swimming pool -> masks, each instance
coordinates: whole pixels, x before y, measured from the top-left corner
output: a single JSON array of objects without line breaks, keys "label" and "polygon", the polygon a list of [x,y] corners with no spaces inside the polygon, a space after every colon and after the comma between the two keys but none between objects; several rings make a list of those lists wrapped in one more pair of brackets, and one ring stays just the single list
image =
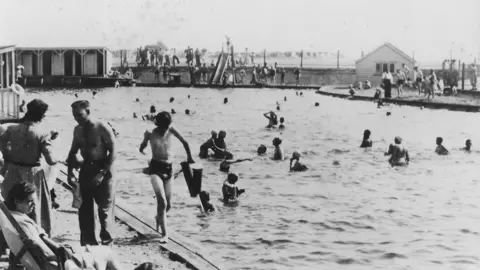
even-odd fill
[{"label": "swimming pool", "polygon": [[[218,171],[219,162],[196,160],[204,165],[204,189],[208,190],[219,212],[206,216],[200,213],[198,198],[190,198],[182,175],[174,181],[173,208],[169,215],[169,226],[199,243],[205,253],[222,263],[225,269],[335,269],[341,264],[349,264],[356,269],[404,269],[408,266],[414,269],[455,269],[478,268],[479,258],[476,251],[480,247],[479,176],[479,151],[468,155],[458,150],[467,138],[472,139],[474,150],[480,130],[476,125],[477,114],[394,106],[377,109],[375,103],[355,102],[316,95],[312,92],[304,92],[304,97],[296,96],[294,91],[265,89],[234,89],[223,90],[183,88],[168,89],[142,88],[113,88],[100,91],[92,102],[92,114],[112,123],[120,134],[117,164],[119,181],[117,196],[126,199],[137,212],[153,225],[156,204],[148,177],[141,172],[150,157],[137,152],[145,130],[153,124],[132,118],[133,111],[139,115],[148,112],[150,105],[169,111],[175,108],[174,123],[190,144],[194,156],[198,155],[199,147],[210,135],[211,130],[225,129],[227,144],[237,157],[253,157],[259,144],[266,144],[272,154],[271,140],[280,134],[287,155],[298,149],[302,154],[302,160],[311,170],[303,173],[288,173],[288,161],[277,162],[264,158],[232,165],[232,171],[240,173],[239,187],[246,189],[246,195],[237,208],[224,207],[220,201],[221,187],[226,175]],[[72,91],[64,91],[33,93],[28,98],[40,97],[52,106],[45,123],[61,132],[56,145],[67,156],[75,123],[70,111],[70,103],[75,100]],[[395,136],[402,136],[411,156],[411,166],[392,170],[383,155]],[[277,100],[282,104],[278,115],[286,118],[286,128],[282,133],[265,129],[267,121],[261,114],[275,109]],[[436,136],[442,136],[452,155],[445,157],[435,156],[433,152]],[[369,150],[360,149],[363,130],[369,128],[372,132],[373,148]],[[176,143],[176,172],[185,155],[180,143]],[[79,92],[79,98],[91,99],[91,91]],[[190,116],[184,114],[185,109],[196,112]],[[229,99],[229,104],[222,104],[225,97]],[[169,97],[175,97],[175,102],[169,103]]]}]

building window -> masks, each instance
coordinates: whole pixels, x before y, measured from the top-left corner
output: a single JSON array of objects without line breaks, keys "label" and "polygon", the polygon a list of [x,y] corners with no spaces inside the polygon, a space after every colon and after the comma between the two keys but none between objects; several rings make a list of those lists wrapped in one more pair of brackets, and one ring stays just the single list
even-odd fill
[{"label": "building window", "polygon": [[376,65],[375,72],[378,73],[382,73],[381,66],[381,64],[380,63],[376,63]]},{"label": "building window", "polygon": [[382,73],[387,70],[388,70],[388,63],[383,63]]},{"label": "building window", "polygon": [[396,64],[392,63],[390,65],[390,72],[393,73],[395,72],[395,65]]}]

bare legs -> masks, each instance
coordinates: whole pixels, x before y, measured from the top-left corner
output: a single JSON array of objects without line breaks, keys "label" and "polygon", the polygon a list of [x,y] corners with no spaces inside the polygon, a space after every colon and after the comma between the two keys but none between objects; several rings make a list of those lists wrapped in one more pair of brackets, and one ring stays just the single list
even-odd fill
[{"label": "bare legs", "polygon": [[157,201],[156,229],[158,232],[161,228],[162,236],[161,242],[165,243],[168,241],[167,226],[167,213],[171,207],[171,195],[172,191],[171,184],[171,179],[166,180],[162,181],[160,177],[156,175],[150,175],[151,181],[156,197]]}]

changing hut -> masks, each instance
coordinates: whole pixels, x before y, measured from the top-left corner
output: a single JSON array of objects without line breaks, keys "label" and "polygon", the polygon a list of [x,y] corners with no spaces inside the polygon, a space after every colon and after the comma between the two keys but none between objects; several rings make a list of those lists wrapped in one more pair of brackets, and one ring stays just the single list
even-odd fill
[{"label": "changing hut", "polygon": [[403,63],[410,69],[410,73],[413,74],[413,68],[416,64],[415,60],[393,45],[387,42],[377,48],[356,61],[356,75],[357,81],[363,81],[368,80],[372,82],[372,84],[380,84],[382,74],[384,69],[387,69],[395,76],[397,69],[401,69]]},{"label": "changing hut", "polygon": [[0,45],[0,119],[11,118],[17,118],[19,115],[19,96],[13,92],[10,88],[11,84],[15,84],[15,45]]},{"label": "changing hut", "polygon": [[81,84],[82,78],[95,77],[102,77],[110,70],[112,61],[112,53],[108,48],[99,46],[97,47],[16,47],[15,52],[15,57],[17,65],[24,65],[23,75],[26,85],[51,84],[56,84],[60,82],[63,84],[68,80],[74,84]]}]

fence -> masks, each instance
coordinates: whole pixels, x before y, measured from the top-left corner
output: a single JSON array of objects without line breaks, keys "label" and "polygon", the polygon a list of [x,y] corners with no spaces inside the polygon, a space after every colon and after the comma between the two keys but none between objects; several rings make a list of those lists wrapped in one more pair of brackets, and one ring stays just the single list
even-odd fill
[{"label": "fence", "polygon": [[19,109],[20,103],[20,96],[16,93],[11,90],[11,88],[0,88],[0,108],[1,118],[19,118],[19,113],[20,113]]}]

